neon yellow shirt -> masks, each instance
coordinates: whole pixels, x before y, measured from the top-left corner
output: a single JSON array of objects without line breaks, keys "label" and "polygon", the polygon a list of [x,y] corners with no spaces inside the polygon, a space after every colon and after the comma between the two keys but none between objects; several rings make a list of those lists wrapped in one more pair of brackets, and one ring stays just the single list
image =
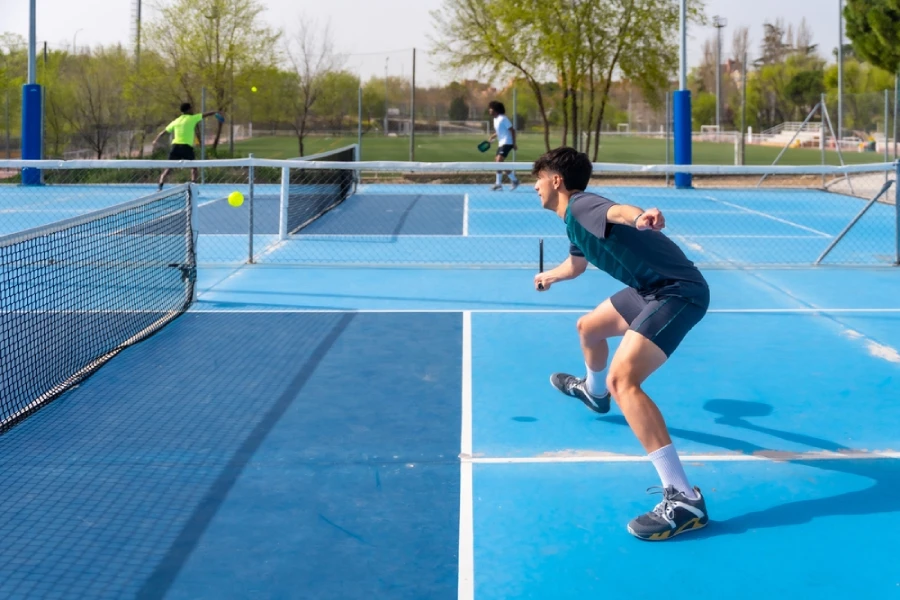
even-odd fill
[{"label": "neon yellow shirt", "polygon": [[174,120],[166,127],[166,131],[174,134],[173,144],[181,144],[193,146],[194,138],[194,133],[196,125],[203,119],[202,114],[197,114],[191,115],[183,114]]}]

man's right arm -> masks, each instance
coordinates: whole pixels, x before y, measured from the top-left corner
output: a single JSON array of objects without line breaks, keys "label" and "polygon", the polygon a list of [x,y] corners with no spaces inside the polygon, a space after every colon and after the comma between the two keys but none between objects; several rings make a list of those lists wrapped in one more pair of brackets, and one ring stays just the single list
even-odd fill
[{"label": "man's right arm", "polygon": [[[535,276],[535,288],[541,291],[545,291],[554,283],[573,279],[584,273],[587,267],[587,262],[584,257],[576,254],[570,254],[570,256],[562,263],[553,269],[544,273],[540,273]],[[543,290],[538,286],[543,284]]]}]

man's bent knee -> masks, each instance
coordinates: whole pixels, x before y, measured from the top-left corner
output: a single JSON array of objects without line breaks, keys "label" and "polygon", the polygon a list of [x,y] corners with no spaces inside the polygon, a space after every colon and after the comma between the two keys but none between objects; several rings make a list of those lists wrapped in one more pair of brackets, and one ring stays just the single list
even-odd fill
[{"label": "man's bent knee", "polygon": [[623,398],[627,398],[630,391],[640,388],[640,384],[634,374],[625,369],[613,367],[611,367],[606,379],[606,383],[607,389],[617,402],[621,402]]}]

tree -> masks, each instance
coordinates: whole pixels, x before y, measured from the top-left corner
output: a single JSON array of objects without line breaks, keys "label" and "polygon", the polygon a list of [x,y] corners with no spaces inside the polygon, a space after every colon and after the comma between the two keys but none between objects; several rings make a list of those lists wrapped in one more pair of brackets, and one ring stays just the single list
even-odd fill
[{"label": "tree", "polygon": [[[594,134],[594,158],[599,153],[599,136],[614,74],[619,73],[636,84],[651,104],[659,105],[677,64],[677,28],[680,2],[673,0],[444,0],[443,10],[432,13],[439,35],[435,50],[444,57],[443,66],[449,70],[474,69],[495,79],[518,76],[527,82],[536,100],[544,126],[545,148],[550,149],[549,132],[551,120],[544,84],[553,76],[562,96],[562,144],[567,143],[569,130],[577,140],[581,122]],[[702,0],[689,0],[688,6],[690,22],[701,21]],[[587,120],[582,117],[581,98],[587,103]]]},{"label": "tree", "polygon": [[333,52],[333,45],[328,24],[320,30],[313,21],[301,19],[297,33],[289,43],[287,53],[292,68],[296,86],[292,93],[286,95],[290,112],[290,123],[297,137],[300,156],[304,156],[304,139],[306,135],[312,109],[322,93],[325,74],[337,69],[344,60]]},{"label": "tree", "polygon": [[[263,24],[261,16],[264,8],[259,0],[172,0],[171,4],[160,7],[157,18],[145,25],[143,50],[155,51],[166,61],[168,69],[167,88],[172,104],[176,105],[185,99],[199,107],[198,95],[202,86],[210,89],[210,108],[226,113],[233,107],[234,89],[244,82],[239,79],[278,61],[277,44],[281,35]],[[219,123],[213,146],[218,146],[223,126]]]},{"label": "tree", "polygon": [[452,98],[449,108],[449,119],[453,121],[466,121],[469,117],[469,107],[464,97],[459,96]]},{"label": "tree", "polygon": [[900,68],[900,0],[848,0],[843,10],[846,23],[846,35],[853,42],[853,46],[859,56],[868,62],[890,73],[897,73]]}]

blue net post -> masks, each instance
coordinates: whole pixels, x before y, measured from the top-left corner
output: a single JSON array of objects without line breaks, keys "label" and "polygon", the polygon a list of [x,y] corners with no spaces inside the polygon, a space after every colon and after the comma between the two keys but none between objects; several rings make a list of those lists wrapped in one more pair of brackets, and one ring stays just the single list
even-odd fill
[{"label": "blue net post", "polygon": [[[36,84],[25,84],[23,88],[22,117],[21,158],[25,160],[42,160],[42,93],[41,86]],[[38,185],[42,183],[41,171],[36,168],[31,167],[22,169],[22,185]]]},{"label": "blue net post", "polygon": [[[692,133],[691,98],[689,89],[674,92],[673,114],[674,124],[674,165],[692,165]],[[692,179],[690,173],[675,173],[675,186],[680,189],[692,187]]]}]

